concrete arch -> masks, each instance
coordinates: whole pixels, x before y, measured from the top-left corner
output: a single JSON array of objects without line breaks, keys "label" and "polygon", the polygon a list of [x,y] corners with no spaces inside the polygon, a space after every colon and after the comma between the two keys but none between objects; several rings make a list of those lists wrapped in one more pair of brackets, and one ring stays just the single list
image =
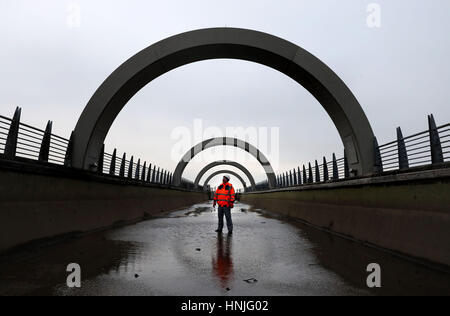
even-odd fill
[{"label": "concrete arch", "polygon": [[309,91],[325,109],[334,123],[342,139],[350,167],[358,174],[372,174],[374,166],[374,135],[370,124],[363,110],[354,95],[341,79],[324,63],[302,48],[292,43],[269,34],[251,30],[232,28],[210,28],[183,33],[163,40],[144,49],[129,59],[114,71],[100,86],[89,101],[80,117],[73,133],[72,160],[72,167],[87,169],[95,168],[106,136],[113,122],[126,103],[143,87],[156,78],[178,67],[198,61],[222,58],[237,59],[255,62],[270,67],[283,73],[297,82]]},{"label": "concrete arch", "polygon": [[213,173],[206,179],[204,183],[204,188],[210,182],[213,177],[218,175],[221,174],[230,174],[236,177],[242,184],[245,190],[247,188],[246,184],[243,178],[238,174],[237,173],[230,170],[221,170]]},{"label": "concrete arch", "polygon": [[216,138],[212,138],[204,141],[191,148],[182,158],[178,164],[173,174],[173,184],[176,186],[180,186],[182,181],[182,175],[185,169],[191,160],[198,154],[206,149],[211,148],[218,146],[231,146],[242,149],[246,151],[258,160],[261,165],[266,173],[268,179],[269,187],[273,189],[276,185],[276,177],[273,169],[270,163],[263,153],[259,151],[256,147],[249,143],[236,138],[224,137],[218,137]]},{"label": "concrete arch", "polygon": [[198,187],[200,181],[204,174],[212,168],[216,167],[217,166],[226,165],[235,167],[241,170],[246,175],[250,182],[253,191],[257,190],[256,189],[256,184],[254,179],[250,172],[242,164],[232,161],[223,160],[219,161],[216,161],[209,164],[202,169],[198,174],[194,182],[195,187]]}]

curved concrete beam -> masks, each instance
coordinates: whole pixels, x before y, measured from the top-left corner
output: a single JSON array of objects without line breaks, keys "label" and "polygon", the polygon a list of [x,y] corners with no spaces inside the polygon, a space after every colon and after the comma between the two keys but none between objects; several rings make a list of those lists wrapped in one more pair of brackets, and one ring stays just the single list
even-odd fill
[{"label": "curved concrete beam", "polygon": [[180,186],[182,181],[182,175],[185,169],[191,160],[198,154],[206,149],[218,146],[233,146],[237,148],[243,149],[256,158],[263,168],[266,173],[268,180],[270,188],[275,188],[276,184],[276,177],[273,169],[270,163],[263,153],[259,151],[256,147],[249,143],[236,138],[222,137],[218,137],[216,138],[212,138],[204,141],[191,148],[182,158],[178,164],[173,174],[173,184],[176,186]]},{"label": "curved concrete beam", "polygon": [[245,190],[246,188],[246,184],[243,178],[238,174],[237,173],[230,170],[221,170],[211,174],[205,181],[203,186],[205,187],[210,182],[213,177],[218,175],[221,174],[230,174],[235,176],[242,184]]},{"label": "curved concrete beam", "polygon": [[198,30],[180,34],[161,41],[146,48],[129,59],[112,73],[97,90],[89,101],[79,119],[73,134],[73,149],[72,166],[78,168],[93,169],[98,160],[106,136],[113,122],[126,103],[142,88],[156,78],[178,67],[197,61],[222,58],[239,59],[255,62],[275,69],[290,77],[309,91],[320,103],[327,112],[337,128],[345,148],[350,168],[360,175],[373,174],[375,156],[374,151],[374,135],[368,119],[354,95],[341,79],[319,59],[295,44],[269,34],[251,30],[232,28],[212,28]]},{"label": "curved concrete beam", "polygon": [[250,172],[242,164],[232,161],[223,160],[219,161],[216,161],[209,164],[202,169],[198,174],[194,182],[195,187],[198,187],[200,181],[204,174],[212,168],[216,167],[217,166],[226,165],[235,167],[239,169],[243,172],[244,172],[248,179],[249,179],[251,186],[254,191],[256,190],[256,184],[254,179]]}]

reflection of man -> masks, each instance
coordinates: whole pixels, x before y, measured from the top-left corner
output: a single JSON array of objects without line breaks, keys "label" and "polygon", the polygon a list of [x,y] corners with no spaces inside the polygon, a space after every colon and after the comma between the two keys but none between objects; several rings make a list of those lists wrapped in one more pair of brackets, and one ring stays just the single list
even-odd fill
[{"label": "reflection of man", "polygon": [[217,241],[217,257],[212,259],[213,270],[215,274],[219,279],[222,287],[226,287],[229,280],[233,272],[233,266],[231,252],[231,237],[229,236],[227,237],[224,246],[223,236],[219,233]]},{"label": "reflection of man", "polygon": [[232,235],[233,229],[233,225],[231,215],[231,210],[234,206],[235,198],[235,190],[230,182],[229,184],[230,176],[226,175],[223,178],[223,182],[217,189],[215,193],[214,198],[213,207],[215,207],[217,202],[218,206],[219,204],[218,211],[218,217],[219,219],[218,228],[215,232],[221,233],[224,225],[223,218],[225,214],[227,224],[228,234]]}]

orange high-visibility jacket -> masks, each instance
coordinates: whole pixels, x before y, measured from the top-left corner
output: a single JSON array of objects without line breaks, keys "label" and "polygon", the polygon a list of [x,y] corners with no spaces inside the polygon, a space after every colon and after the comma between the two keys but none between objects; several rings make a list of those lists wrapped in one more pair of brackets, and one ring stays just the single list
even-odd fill
[{"label": "orange high-visibility jacket", "polygon": [[235,200],[235,191],[231,183],[222,183],[217,189],[214,196],[214,200],[218,203],[219,206],[224,207],[228,207],[232,208],[234,204]]}]

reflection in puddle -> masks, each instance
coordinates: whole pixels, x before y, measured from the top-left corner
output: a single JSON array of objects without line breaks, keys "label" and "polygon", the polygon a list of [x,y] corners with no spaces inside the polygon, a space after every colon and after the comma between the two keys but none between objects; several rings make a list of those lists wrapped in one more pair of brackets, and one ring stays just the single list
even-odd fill
[{"label": "reflection in puddle", "polygon": [[189,211],[185,213],[185,216],[198,216],[205,212],[211,212],[212,210],[212,208],[210,207],[195,207],[194,210]]},{"label": "reflection in puddle", "polygon": [[[366,295],[415,294],[419,295],[450,294],[450,275],[421,266],[391,255],[329,234],[260,210],[253,210],[247,205],[239,203],[232,213],[235,228],[233,236],[215,234],[217,222],[217,211],[212,211],[211,203],[204,203],[158,218],[132,225],[93,234],[87,236],[0,259],[0,295],[178,295],[231,295],[236,296],[259,295]],[[66,285],[66,265],[73,262],[80,264],[82,271],[82,288],[69,290]],[[366,287],[367,265],[373,261],[382,267],[382,288],[374,290]]]},{"label": "reflection in puddle", "polygon": [[222,234],[218,234],[217,239],[216,252],[216,256],[212,260],[212,265],[214,274],[218,277],[221,287],[225,290],[228,286],[229,281],[233,276],[233,272],[232,249],[232,236],[228,235],[224,238]]}]

